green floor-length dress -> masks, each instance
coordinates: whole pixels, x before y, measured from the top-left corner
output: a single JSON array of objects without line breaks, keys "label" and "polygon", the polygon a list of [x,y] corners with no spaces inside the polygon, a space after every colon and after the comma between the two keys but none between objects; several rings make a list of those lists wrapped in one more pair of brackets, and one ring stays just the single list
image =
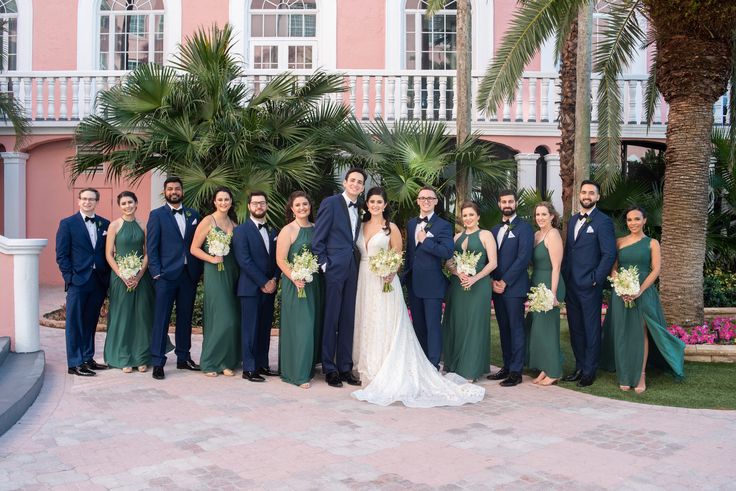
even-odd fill
[{"label": "green floor-length dress", "polygon": [[[652,285],[643,292],[635,301],[635,305],[630,308],[625,307],[623,300],[613,292],[603,327],[601,367],[610,371],[616,370],[620,385],[634,387],[638,385],[640,379],[644,352],[644,325],[646,326],[649,339],[649,348],[648,365],[654,365],[669,371],[678,379],[684,378],[684,342],[668,332],[664,315],[656,287]],[[618,252],[618,267],[625,268],[634,265],[638,268],[640,285],[651,272],[651,238],[645,237],[635,243],[622,247]]]},{"label": "green floor-length dress", "polygon": [[[150,364],[150,348],[155,296],[152,280],[147,270],[135,289],[129,293],[123,280],[112,273],[109,290],[109,304],[108,325],[104,351],[104,357],[107,364],[114,368],[135,367]],[[123,221],[115,237],[115,256],[125,256],[133,252],[143,258],[145,235],[137,221]]]},{"label": "green floor-length dress", "polygon": [[[490,365],[491,287],[490,275],[478,280],[467,292],[463,287],[458,277],[453,275],[448,293],[443,320],[443,348],[444,366],[446,371],[455,373],[469,380],[476,380],[489,371]],[[470,234],[462,233],[455,243],[455,252],[463,252],[462,245],[467,237],[466,251],[482,254],[475,269],[479,273],[488,263],[487,252],[480,239],[480,230]]]},{"label": "green floor-length dress", "polygon": [[[526,317],[527,341],[527,367],[543,371],[551,378],[559,378],[562,374],[562,357],[560,345],[560,310],[559,305],[547,312],[529,312]],[[533,248],[533,271],[531,279],[531,286],[536,286],[542,283],[551,290],[552,265],[548,250],[543,240]],[[558,282],[557,297],[558,301],[565,298],[565,286],[561,275]]]},{"label": "green floor-length dress", "polygon": [[[318,274],[313,276],[313,281],[305,285],[306,298],[297,298],[298,290],[289,279],[285,278],[281,281],[281,302],[279,348],[279,365],[282,380],[291,384],[300,385],[309,382],[313,375],[313,367],[320,358],[321,336],[321,330],[323,315],[323,299],[324,295],[322,277]],[[302,227],[290,248],[287,256],[289,261],[293,261],[294,256],[302,251],[304,247],[310,248],[314,231],[314,227]]]},{"label": "green floor-length dress", "polygon": [[[218,272],[218,265],[207,262],[204,263],[204,298],[203,321],[203,341],[200,365],[203,372],[221,372],[225,369],[236,369],[242,361],[240,320],[240,307],[238,298],[236,294],[236,287],[239,274],[239,268],[232,249],[223,259],[224,270]],[[205,242],[204,252],[208,252],[208,247]],[[218,226],[214,228],[221,230]]]}]

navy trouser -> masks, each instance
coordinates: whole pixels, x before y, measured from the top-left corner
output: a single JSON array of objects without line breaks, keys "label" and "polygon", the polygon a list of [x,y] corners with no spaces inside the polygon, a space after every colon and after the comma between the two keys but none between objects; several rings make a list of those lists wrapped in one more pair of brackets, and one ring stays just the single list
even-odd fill
[{"label": "navy trouser", "polygon": [[100,312],[108,289],[94,271],[86,283],[78,286],[70,285],[67,292],[66,303],[66,319],[65,326],[67,359],[68,367],[77,367],[94,358],[95,350],[95,334]]},{"label": "navy trouser", "polygon": [[503,367],[511,372],[521,373],[523,368],[526,342],[525,340],[524,309],[525,297],[509,297],[505,295],[493,294],[494,309],[499,327],[499,331],[503,357]]},{"label": "navy trouser", "polygon": [[260,368],[269,368],[270,335],[273,319],[275,294],[266,294],[259,291],[256,296],[240,297],[241,315],[241,345],[244,371],[255,371]]},{"label": "navy trouser", "polygon": [[350,372],[353,366],[352,355],[358,272],[357,264],[352,260],[347,278],[340,281],[335,281],[328,271],[325,276],[325,293],[324,316],[322,339],[322,369],[325,374],[337,371],[341,373]]},{"label": "navy trouser", "polygon": [[196,293],[197,282],[193,281],[185,267],[182,274],[174,281],[161,278],[154,280],[155,290],[155,306],[151,345],[152,365],[157,366],[164,366],[166,362],[166,352],[168,336],[168,330],[174,303],[176,303],[177,310],[176,314],[175,353],[178,361],[186,361],[190,358],[192,323],[193,310]]}]

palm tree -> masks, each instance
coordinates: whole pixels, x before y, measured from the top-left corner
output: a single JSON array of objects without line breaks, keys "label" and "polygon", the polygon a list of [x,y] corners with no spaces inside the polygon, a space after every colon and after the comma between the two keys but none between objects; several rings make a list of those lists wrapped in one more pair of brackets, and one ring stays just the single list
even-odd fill
[{"label": "palm tree", "polygon": [[83,150],[69,160],[73,180],[104,163],[108,180],[126,179],[134,183],[153,170],[180,176],[184,182],[186,203],[203,211],[209,207],[212,193],[218,186],[228,186],[234,191],[237,213],[242,220],[247,213],[246,196],[253,189],[268,191],[271,204],[269,219],[278,225],[289,193],[295,189],[302,189],[317,197],[322,194],[331,194],[334,183],[332,176],[336,151],[335,131],[347,121],[349,108],[322,100],[325,96],[343,90],[343,76],[318,72],[302,83],[289,74],[276,76],[257,93],[250,93],[242,78],[241,64],[232,53],[232,30],[228,25],[221,29],[216,26],[207,31],[201,30],[186,40],[172,66],[142,65],[128,75],[123,84],[102,92],[98,99],[101,115],[90,115],[81,122],[76,132],[77,143]]},{"label": "palm tree", "polygon": [[[736,28],[736,3],[713,0],[615,0],[607,3],[608,21],[594,55],[596,72],[601,76],[598,102],[599,130],[595,161],[602,169],[609,185],[614,182],[611,177],[620,172],[620,125],[621,97],[616,80],[641,46],[649,43],[646,31],[640,24],[640,18],[648,19],[656,53],[647,89],[648,113],[651,117],[660,91],[670,107],[667,139],[662,236],[663,262],[661,288],[665,311],[671,322],[700,323],[703,318],[702,283],[708,203],[708,167],[711,148],[712,105],[725,91],[732,72],[735,51],[732,42]],[[546,40],[555,34],[560,41],[569,32],[578,9],[593,0],[523,0],[481,86],[477,102],[489,108],[512,96],[524,68]],[[682,264],[689,264],[690,274],[682,275]],[[736,115],[732,112],[732,137]],[[732,90],[731,103],[736,101]]]},{"label": "palm tree", "polygon": [[[0,118],[11,123],[14,129],[16,136],[15,148],[20,149],[30,129],[28,122],[26,118],[24,109],[20,102],[14,96],[12,92],[0,92]],[[4,37],[2,35],[7,29],[7,21],[0,21],[0,43]],[[5,50],[0,48],[0,67],[5,66]]]}]

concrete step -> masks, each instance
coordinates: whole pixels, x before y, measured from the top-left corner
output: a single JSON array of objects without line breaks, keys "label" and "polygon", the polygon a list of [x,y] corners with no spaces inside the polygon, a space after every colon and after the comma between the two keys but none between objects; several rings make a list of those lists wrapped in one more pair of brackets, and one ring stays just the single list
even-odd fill
[{"label": "concrete step", "polygon": [[9,353],[10,345],[10,337],[0,337],[0,367]]},{"label": "concrete step", "polygon": [[4,434],[8,429],[18,422],[28,408],[32,405],[39,393],[43,384],[45,365],[45,355],[43,351],[31,353],[9,353],[5,356],[4,361],[0,367],[0,435]]}]

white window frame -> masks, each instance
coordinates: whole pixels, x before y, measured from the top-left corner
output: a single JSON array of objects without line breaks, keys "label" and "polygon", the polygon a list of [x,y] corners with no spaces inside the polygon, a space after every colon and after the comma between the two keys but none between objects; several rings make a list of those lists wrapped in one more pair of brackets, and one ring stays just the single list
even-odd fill
[{"label": "white window frame", "polygon": [[[101,0],[78,0],[77,15],[77,71],[88,71],[97,70],[99,57],[99,17]],[[168,62],[172,55],[176,52],[177,44],[181,42],[182,28],[182,0],[164,0],[164,65]]]},{"label": "white window frame", "polygon": [[[279,14],[286,15],[292,14],[315,15],[315,37],[309,37],[262,36],[256,37],[251,35],[247,64],[248,68],[259,70],[254,66],[256,46],[273,46],[277,47],[278,53],[278,65],[277,70],[282,71],[299,69],[288,67],[288,62],[289,48],[299,46],[312,47],[312,66],[305,69],[310,70],[316,69],[319,65],[318,52],[318,40],[320,28],[319,15],[319,1],[315,0],[316,9],[296,9],[292,10],[260,9],[251,9],[248,15],[248,24],[251,25],[251,17],[254,15],[275,15]],[[252,0],[247,0],[252,6]],[[270,0],[276,3],[279,0]]]},{"label": "white window frame", "polygon": [[[5,16],[6,18],[15,17],[17,29],[16,36],[16,67],[15,71],[32,71],[32,65],[33,24],[33,0],[15,0],[17,13]],[[7,39],[4,45],[7,46]]]},{"label": "white window frame", "polygon": [[[157,16],[163,16],[165,22],[165,10],[142,10],[124,11],[114,10],[104,11],[100,10],[98,13],[98,33],[96,49],[98,54],[96,69],[109,71],[117,69],[113,67],[116,53],[115,50],[115,38],[117,33],[115,31],[116,19],[120,17],[129,17],[134,18],[147,17],[148,25],[148,52],[147,54],[149,62],[155,62],[155,38],[157,26],[156,19]],[[109,26],[108,37],[108,45],[106,50],[108,58],[108,67],[104,69],[101,67],[100,58],[102,47],[99,40],[102,33],[99,32],[99,26],[100,22],[103,17],[107,17]],[[164,26],[164,36],[165,34],[165,25]],[[165,50],[162,56],[165,56]]]}]

